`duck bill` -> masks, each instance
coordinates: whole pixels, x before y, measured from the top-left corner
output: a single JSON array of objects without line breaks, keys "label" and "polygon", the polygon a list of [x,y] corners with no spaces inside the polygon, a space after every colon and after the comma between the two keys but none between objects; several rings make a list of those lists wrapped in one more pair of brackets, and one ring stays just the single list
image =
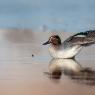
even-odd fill
[{"label": "duck bill", "polygon": [[48,41],[42,44],[45,45],[50,44],[50,42]]}]

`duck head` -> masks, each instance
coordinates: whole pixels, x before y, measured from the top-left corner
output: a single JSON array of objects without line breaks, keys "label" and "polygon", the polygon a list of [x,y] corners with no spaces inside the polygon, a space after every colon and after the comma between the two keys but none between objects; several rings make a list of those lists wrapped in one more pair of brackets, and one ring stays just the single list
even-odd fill
[{"label": "duck head", "polygon": [[59,36],[58,35],[54,35],[50,37],[48,41],[43,44],[44,45],[50,44],[55,45],[60,45],[61,44],[61,40]]}]

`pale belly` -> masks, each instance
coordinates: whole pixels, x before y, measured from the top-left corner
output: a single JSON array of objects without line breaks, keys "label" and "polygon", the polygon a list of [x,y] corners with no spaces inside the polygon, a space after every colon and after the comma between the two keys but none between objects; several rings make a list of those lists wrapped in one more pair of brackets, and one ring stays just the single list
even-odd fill
[{"label": "pale belly", "polygon": [[77,45],[78,46],[75,46],[71,48],[65,49],[63,49],[59,50],[61,49],[56,49],[52,47],[49,47],[49,51],[51,56],[55,58],[70,58],[74,57],[78,52],[79,54],[79,51],[83,48],[81,47]]}]

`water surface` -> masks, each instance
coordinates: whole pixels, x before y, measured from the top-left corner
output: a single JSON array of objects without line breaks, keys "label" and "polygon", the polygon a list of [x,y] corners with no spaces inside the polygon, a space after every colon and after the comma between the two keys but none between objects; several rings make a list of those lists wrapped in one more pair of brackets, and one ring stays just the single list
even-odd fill
[{"label": "water surface", "polygon": [[[63,73],[62,73],[60,78],[52,78],[48,76],[45,72],[49,72],[49,67],[51,63],[50,63],[52,59],[49,55],[47,48],[49,46],[42,46],[42,43],[47,40],[49,35],[51,35],[51,33],[46,33],[42,32],[38,33],[34,33],[28,30],[24,31],[16,30],[0,30],[0,95],[44,95],[77,95],[94,95],[95,93],[95,81],[93,77],[93,80],[91,80],[91,78],[92,76],[88,76],[88,79],[93,83],[91,84],[90,85],[89,80],[86,79],[87,73],[81,76],[85,79],[70,78],[72,77]],[[93,52],[95,47],[95,46],[92,46],[85,49],[76,57],[76,61],[84,68],[90,68],[94,72],[95,68],[95,53]],[[60,34],[68,35],[66,36],[64,38],[71,34],[62,33]],[[90,73],[90,75],[94,74],[93,75],[95,78],[95,74],[93,73]],[[44,35],[43,37],[41,36]]]}]

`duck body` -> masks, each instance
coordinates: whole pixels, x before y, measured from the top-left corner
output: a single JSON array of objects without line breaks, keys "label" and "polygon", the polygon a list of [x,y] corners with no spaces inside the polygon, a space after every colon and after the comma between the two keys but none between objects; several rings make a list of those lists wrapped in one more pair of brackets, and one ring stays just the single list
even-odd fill
[{"label": "duck body", "polygon": [[59,36],[58,35],[54,35],[50,37],[48,41],[43,44],[44,45],[50,44],[49,49],[50,55],[54,58],[73,58],[80,52],[83,47],[90,46],[90,45],[95,44],[95,30],[91,30],[84,32],[80,32],[73,35],[69,37],[63,42],[61,42],[61,40]]},{"label": "duck body", "polygon": [[63,44],[62,46],[59,46],[58,48],[51,46],[49,47],[49,51],[50,55],[54,58],[74,58],[75,55],[79,53],[78,52],[82,49],[82,46],[78,45],[73,46],[71,47],[65,48]]}]

